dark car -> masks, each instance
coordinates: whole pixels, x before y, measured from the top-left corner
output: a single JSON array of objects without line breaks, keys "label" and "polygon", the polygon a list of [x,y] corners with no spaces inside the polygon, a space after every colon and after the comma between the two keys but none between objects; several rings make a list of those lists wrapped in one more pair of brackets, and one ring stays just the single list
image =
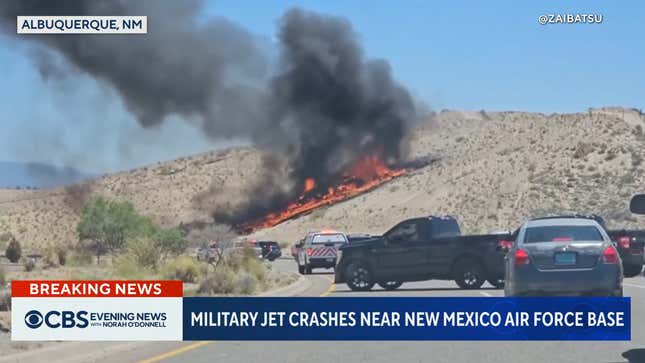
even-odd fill
[{"label": "dark car", "polygon": [[575,218],[541,218],[528,221],[519,230],[516,242],[508,255],[506,264],[505,296],[578,295],[622,296],[622,286],[623,274],[620,256],[605,229],[595,219]]},{"label": "dark car", "polygon": [[510,238],[509,234],[474,235],[462,236],[459,226],[455,218],[450,216],[431,216],[427,217],[409,219],[399,223],[383,235],[369,239],[352,241],[348,244],[340,248],[335,273],[335,283],[346,283],[353,290],[364,291],[370,290],[377,283],[382,287],[389,290],[398,288],[403,282],[433,279],[454,280],[462,289],[477,289],[487,280],[496,287],[503,287],[504,261],[504,251],[500,242]]},{"label": "dark car", "polygon": [[281,249],[278,242],[272,241],[259,241],[256,243],[260,246],[262,253],[262,258],[266,259],[270,261],[273,261],[282,256]]},{"label": "dark car", "polygon": [[[615,244],[620,255],[623,266],[623,272],[625,277],[633,277],[638,275],[643,268],[644,260],[643,260],[645,241],[645,230],[613,229],[608,229],[604,220],[601,216],[593,214],[570,214],[562,215],[550,216],[539,218],[533,220],[544,219],[575,218],[591,219],[596,221],[606,232],[614,244]],[[516,230],[512,237],[516,239],[518,230]]]}]

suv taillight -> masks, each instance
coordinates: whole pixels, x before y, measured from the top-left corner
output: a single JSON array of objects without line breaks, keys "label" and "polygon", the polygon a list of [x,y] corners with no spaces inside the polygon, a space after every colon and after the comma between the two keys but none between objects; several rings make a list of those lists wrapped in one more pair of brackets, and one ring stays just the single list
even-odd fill
[{"label": "suv taillight", "polygon": [[306,254],[309,256],[311,256],[313,252],[313,248],[307,248],[306,250]]},{"label": "suv taillight", "polygon": [[629,249],[630,247],[631,238],[628,236],[623,236],[618,238],[618,245],[623,249]]},{"label": "suv taillight", "polygon": [[519,265],[525,265],[529,264],[529,258],[528,254],[525,250],[521,249],[518,248],[515,252],[514,257],[514,261],[516,266]]},{"label": "suv taillight", "polygon": [[604,250],[602,258],[603,262],[607,264],[614,264],[618,262],[618,255],[616,250],[613,246],[609,246]]}]

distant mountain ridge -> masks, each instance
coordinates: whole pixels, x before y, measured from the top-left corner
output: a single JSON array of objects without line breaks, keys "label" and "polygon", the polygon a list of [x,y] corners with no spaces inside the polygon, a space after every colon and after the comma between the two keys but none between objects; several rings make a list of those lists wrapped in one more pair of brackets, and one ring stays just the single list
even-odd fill
[{"label": "distant mountain ridge", "polygon": [[70,167],[62,167],[41,163],[30,162],[0,161],[0,188],[14,188],[18,187],[23,188],[31,187],[40,188],[44,188],[59,187],[92,178],[92,174],[86,173]]}]

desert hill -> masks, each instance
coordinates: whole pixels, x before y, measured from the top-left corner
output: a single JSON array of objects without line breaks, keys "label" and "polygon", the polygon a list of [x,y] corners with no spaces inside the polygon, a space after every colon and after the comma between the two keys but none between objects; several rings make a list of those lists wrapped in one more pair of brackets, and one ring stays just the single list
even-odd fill
[{"label": "desert hill", "polygon": [[[629,213],[627,206],[631,194],[644,191],[645,117],[639,110],[620,108],[601,108],[573,114],[544,114],[521,112],[443,111],[416,128],[413,135],[411,157],[439,156],[439,161],[390,182],[370,192],[345,202],[317,210],[310,214],[258,232],[258,236],[293,242],[310,228],[331,227],[354,232],[381,233],[401,219],[428,214],[451,214],[457,216],[466,232],[482,232],[516,228],[526,217],[560,211],[596,212],[605,216],[610,227],[635,227],[645,222]],[[262,153],[251,148],[238,148],[192,156],[103,177],[85,185],[70,188],[30,191],[0,190],[0,228],[10,230],[29,249],[38,249],[51,244],[70,244],[76,242],[75,228],[79,206],[91,193],[132,201],[139,211],[168,226],[200,220],[207,221],[211,205],[236,201],[245,196],[250,185],[261,177],[258,166],[263,162]]]}]

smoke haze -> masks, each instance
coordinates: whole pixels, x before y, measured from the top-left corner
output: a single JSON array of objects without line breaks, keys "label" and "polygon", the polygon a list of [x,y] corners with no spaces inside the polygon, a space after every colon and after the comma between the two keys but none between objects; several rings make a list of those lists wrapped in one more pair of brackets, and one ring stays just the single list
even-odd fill
[{"label": "smoke haze", "polygon": [[[294,8],[283,15],[278,30],[278,68],[270,67],[269,58],[248,31],[223,18],[213,17],[203,21],[199,19],[202,8],[200,1],[65,1],[11,1],[0,4],[4,29],[15,36],[16,15],[146,15],[148,19],[148,35],[109,35],[21,36],[58,53],[78,70],[114,88],[128,110],[143,127],[160,125],[171,116],[200,125],[202,131],[212,142],[234,138],[246,139],[261,148],[277,151],[289,160],[288,174],[292,187],[286,190],[279,188],[281,176],[273,172],[272,163],[266,162],[266,179],[258,183],[257,189],[247,203],[217,216],[222,220],[233,223],[256,217],[272,209],[279,208],[301,192],[305,178],[315,178],[317,187],[323,190],[337,182],[345,168],[363,156],[377,154],[390,163],[405,158],[409,125],[420,117],[408,91],[393,79],[389,65],[386,61],[366,59],[351,24],[343,18],[321,15]],[[33,52],[43,77],[61,77],[65,69],[48,60],[46,52]]]}]

